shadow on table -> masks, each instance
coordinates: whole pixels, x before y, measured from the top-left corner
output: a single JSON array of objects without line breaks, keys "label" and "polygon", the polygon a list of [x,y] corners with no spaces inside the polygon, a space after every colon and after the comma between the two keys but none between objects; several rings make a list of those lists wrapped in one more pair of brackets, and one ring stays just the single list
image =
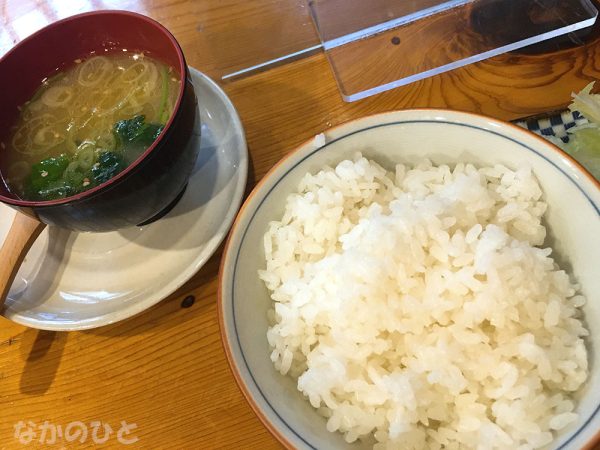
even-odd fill
[{"label": "shadow on table", "polygon": [[23,332],[20,350],[25,363],[20,382],[20,390],[23,394],[30,395],[41,395],[46,393],[54,380],[64,349],[67,339],[67,333],[42,330],[37,330],[28,328]]}]

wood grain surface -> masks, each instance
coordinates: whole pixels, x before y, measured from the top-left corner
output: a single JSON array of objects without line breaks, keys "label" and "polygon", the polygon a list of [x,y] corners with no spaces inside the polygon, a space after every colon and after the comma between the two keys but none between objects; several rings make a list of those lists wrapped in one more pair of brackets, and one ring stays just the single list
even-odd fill
[{"label": "wood grain surface", "polygon": [[[281,447],[255,417],[241,395],[228,368],[220,340],[216,307],[217,275],[221,250],[183,287],[155,307],[124,322],[85,332],[59,333],[28,329],[0,318],[0,448],[41,448],[38,440],[23,445],[14,436],[14,426],[21,422],[48,423],[65,427],[68,423],[100,421],[113,429],[112,437],[103,445],[109,449],[120,445],[115,435],[122,421],[138,425],[133,434],[138,440],[126,448],[177,449],[273,449]],[[354,103],[343,103],[323,53],[222,85],[238,109],[246,131],[251,158],[248,191],[272,165],[301,142],[336,124],[370,114],[409,107],[446,107],[486,114],[505,120],[565,107],[572,93],[600,76],[600,46],[594,39],[585,45],[549,54],[533,55],[507,54]],[[133,10],[152,16],[170,29],[181,44],[189,64],[216,79],[238,68],[318,43],[303,0],[55,0],[0,0],[0,54],[4,54],[17,42],[51,21],[83,11],[110,8]],[[57,439],[56,448],[100,447],[89,438],[83,443]]]}]

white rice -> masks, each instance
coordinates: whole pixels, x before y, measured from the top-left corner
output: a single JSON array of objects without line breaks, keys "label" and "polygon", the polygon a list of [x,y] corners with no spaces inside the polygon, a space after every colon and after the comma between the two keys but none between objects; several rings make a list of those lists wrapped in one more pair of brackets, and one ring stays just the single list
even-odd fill
[{"label": "white rice", "polygon": [[259,272],[274,299],[267,336],[275,369],[296,379],[298,388],[327,420],[327,430],[342,432],[347,442],[365,439],[377,449],[530,449],[543,447],[552,441],[555,433],[577,420],[572,394],[586,381],[588,363],[580,308],[586,301],[551,257],[551,249],[542,247],[546,232],[541,220],[546,208],[539,184],[528,167],[514,171],[502,166],[476,168],[472,165],[434,166],[427,160],[412,169],[399,164],[392,173],[357,154],[353,161],[347,160],[302,179],[297,192],[288,197],[282,221],[271,223],[264,239],[267,269]]}]

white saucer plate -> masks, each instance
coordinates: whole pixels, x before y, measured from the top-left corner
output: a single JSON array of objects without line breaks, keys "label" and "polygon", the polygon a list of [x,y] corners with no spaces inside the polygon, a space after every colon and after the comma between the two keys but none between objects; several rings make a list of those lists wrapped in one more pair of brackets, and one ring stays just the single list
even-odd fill
[{"label": "white saucer plate", "polygon": [[[238,210],[245,190],[248,165],[248,154],[242,125],[236,110],[223,91],[210,79],[195,69],[189,68],[199,103],[199,120],[197,130],[201,127],[200,138],[196,131],[193,144],[201,147],[196,165],[182,198],[168,214],[151,224],[108,233],[77,233],[49,226],[33,245],[11,288],[3,313],[6,318],[29,327],[51,330],[77,330],[93,328],[123,320],[149,308],[172,293],[192,277],[207,261],[225,237]],[[15,214],[13,209],[0,204],[0,242],[4,241]]]}]

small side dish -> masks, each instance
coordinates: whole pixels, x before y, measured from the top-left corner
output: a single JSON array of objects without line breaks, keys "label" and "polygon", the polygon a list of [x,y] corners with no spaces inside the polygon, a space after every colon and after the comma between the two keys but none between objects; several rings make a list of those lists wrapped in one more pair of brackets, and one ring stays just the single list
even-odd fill
[{"label": "small side dish", "polygon": [[499,164],[479,167],[470,164],[434,165],[427,160],[413,167],[399,164],[391,172],[359,155],[303,177],[296,192],[288,196],[282,219],[270,223],[263,240],[267,266],[259,272],[273,299],[267,336],[274,366],[281,374],[291,376],[310,404],[327,418],[327,430],[343,433],[347,442],[362,440],[379,449],[405,448],[416,449],[531,449],[544,447],[553,441],[556,433],[577,420],[575,394],[588,378],[588,356],[584,339],[588,334],[580,308],[586,303],[575,281],[558,264],[546,240],[544,193],[532,171],[526,166],[513,170]]}]

